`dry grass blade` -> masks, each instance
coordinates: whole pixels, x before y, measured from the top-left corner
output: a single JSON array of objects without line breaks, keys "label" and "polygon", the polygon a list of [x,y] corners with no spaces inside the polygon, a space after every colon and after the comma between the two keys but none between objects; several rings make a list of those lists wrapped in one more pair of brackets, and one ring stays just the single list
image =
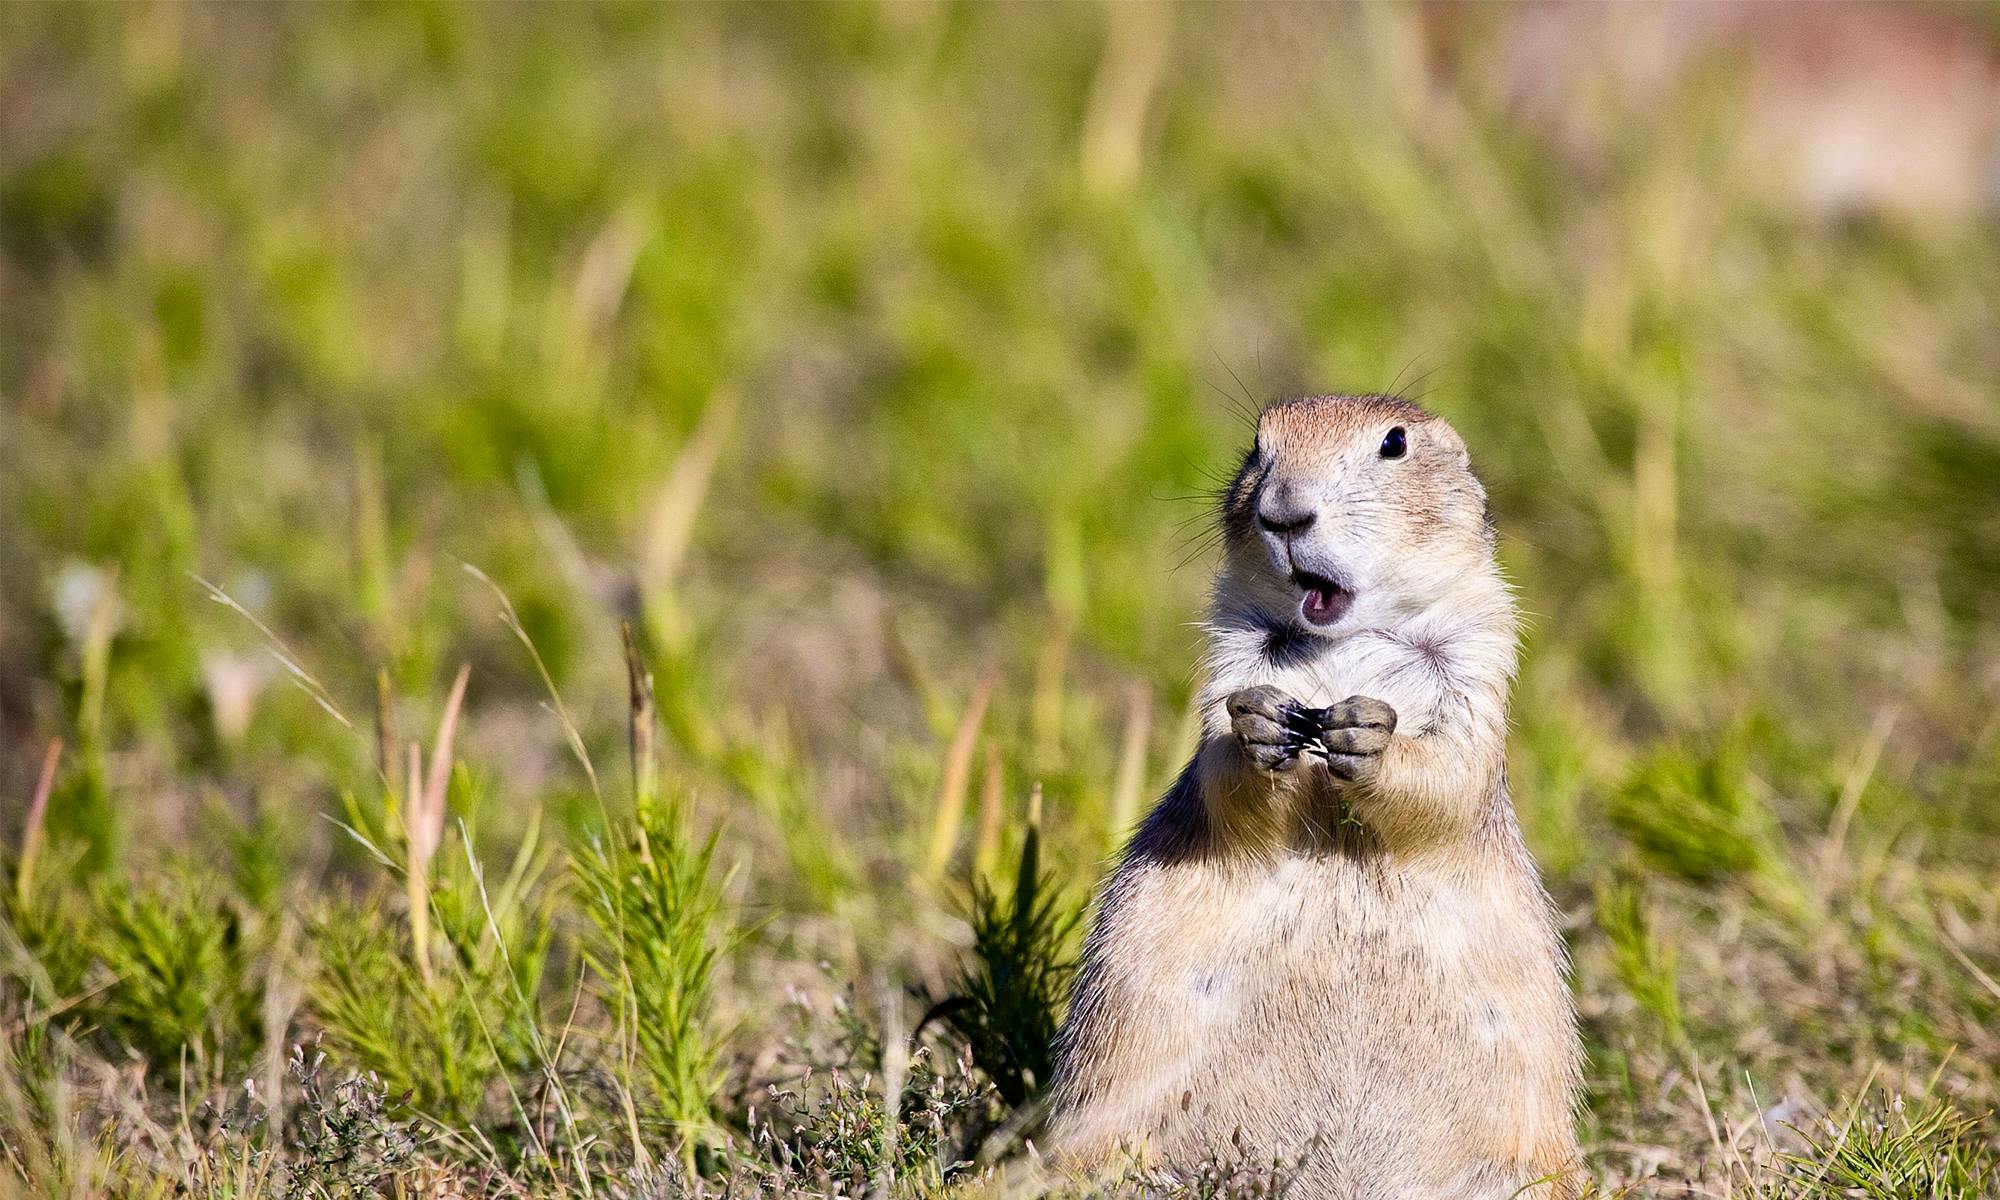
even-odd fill
[{"label": "dry grass blade", "polygon": [[189,577],[202,587],[213,601],[233,611],[249,622],[266,640],[267,650],[301,688],[324,710],[344,727],[352,731],[353,724],[337,705],[324,685],[301,665],[296,653],[262,621],[218,586],[200,575],[189,572]]},{"label": "dry grass blade", "polygon": [[1981,986],[2000,1001],[2000,981],[1979,966],[1958,943],[1956,937],[1946,928],[1940,925],[1941,943],[1956,960]]},{"label": "dry grass blade", "polygon": [[34,872],[44,834],[47,813],[57,769],[64,744],[61,738],[52,739],[45,752],[34,791],[25,818],[15,882],[17,903],[25,908],[32,889]]},{"label": "dry grass blade", "polygon": [[670,588],[682,562],[740,403],[734,390],[723,389],[712,395],[687,443],[653,499],[638,559],[638,578],[642,593],[651,596],[662,595]]},{"label": "dry grass blade", "polygon": [[1882,708],[1877,714],[1867,738],[1843,784],[1827,834],[1822,844],[1817,879],[1822,891],[1830,887],[1833,869],[1840,859],[1850,827],[1861,798],[1874,776],[1882,754],[1900,716],[1900,706],[1890,705]]},{"label": "dry grass blade", "polygon": [[620,212],[593,238],[586,251],[573,288],[569,312],[569,344],[586,345],[601,337],[615,316],[629,288],[632,272],[648,235],[641,214],[628,208]]},{"label": "dry grass blade", "polygon": [[498,615],[527,651],[550,698],[551,710],[558,719],[572,753],[585,773],[593,795],[601,799],[601,792],[596,772],[590,759],[579,729],[569,713],[541,655],[506,594],[490,576],[472,564],[461,562],[461,567],[490,590],[500,606]]},{"label": "dry grass blade", "polygon": [[650,812],[656,799],[658,783],[655,741],[655,701],[653,675],[642,663],[630,621],[621,626],[628,675],[629,723],[628,735],[634,786],[635,809],[642,816]]},{"label": "dry grass blade", "polygon": [[413,957],[427,987],[434,982],[429,951],[429,891],[427,870],[430,854],[423,850],[422,830],[425,824],[421,747],[413,739],[406,748],[406,781],[404,816],[406,841],[405,884]]},{"label": "dry grass blade", "polygon": [[1074,620],[1067,611],[1058,608],[1051,616],[1037,651],[1030,705],[1030,729],[1037,764],[1046,764],[1060,761],[1066,678],[1070,648],[1074,633]]},{"label": "dry grass blade", "polygon": [[413,822],[412,835],[417,844],[417,851],[426,867],[440,844],[445,820],[446,798],[452,761],[453,744],[471,669],[470,664],[464,664],[458,672],[441,717],[423,788],[421,816]]},{"label": "dry grass blade", "polygon": [[407,781],[404,817],[407,844],[406,883],[413,956],[427,985],[433,982],[430,948],[429,901],[429,867],[440,845],[446,817],[448,787],[453,758],[453,746],[471,670],[470,664],[461,665],[442,712],[427,771],[423,769],[421,748],[414,739],[408,744]]},{"label": "dry grass blade", "polygon": [[979,730],[999,678],[998,667],[991,667],[982,675],[964,709],[948,749],[933,809],[932,833],[923,868],[925,878],[935,880],[942,877],[958,840]]},{"label": "dry grass blade", "polygon": [[385,789],[393,790],[396,765],[396,735],[392,689],[389,674],[386,668],[378,668],[376,675],[376,704],[375,725],[377,770]]},{"label": "dry grass blade", "polygon": [[1109,4],[1105,10],[1108,26],[1104,54],[1092,84],[1080,146],[1082,174],[1091,190],[1101,196],[1116,196],[1130,189],[1139,176],[1148,115],[1168,52],[1173,14],[1171,5],[1156,3]]},{"label": "dry grass blade", "polygon": [[893,611],[885,611],[882,623],[884,645],[890,668],[897,678],[916,698],[928,728],[941,737],[952,724],[950,708],[910,643]]}]

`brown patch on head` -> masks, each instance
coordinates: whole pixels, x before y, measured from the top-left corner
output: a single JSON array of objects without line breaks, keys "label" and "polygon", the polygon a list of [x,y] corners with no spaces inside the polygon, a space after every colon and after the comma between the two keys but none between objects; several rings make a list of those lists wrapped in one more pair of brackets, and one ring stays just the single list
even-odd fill
[{"label": "brown patch on head", "polygon": [[1325,395],[1302,397],[1281,401],[1264,410],[1258,422],[1258,438],[1273,449],[1310,458],[1336,451],[1358,435],[1372,432],[1387,424],[1422,425],[1438,420],[1435,416],[1413,402],[1393,395],[1372,394],[1359,396]]}]

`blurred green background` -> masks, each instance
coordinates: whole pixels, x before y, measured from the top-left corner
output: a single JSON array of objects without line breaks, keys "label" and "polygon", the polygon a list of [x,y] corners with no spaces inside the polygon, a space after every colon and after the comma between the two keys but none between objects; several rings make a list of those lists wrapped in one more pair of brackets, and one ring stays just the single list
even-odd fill
[{"label": "blurred green background", "polygon": [[[730,864],[729,903],[759,925],[724,975],[939,983],[968,937],[950,879],[1020,842],[1027,785],[1046,792],[1046,865],[1080,898],[1139,797],[1156,794],[1184,756],[1216,484],[1237,458],[1256,405],[1298,392],[1402,390],[1450,417],[1473,447],[1527,620],[1512,769],[1522,821],[1569,917],[1591,1047],[1593,1168],[1608,1180],[1738,1178],[1707,1126],[1787,1103],[1831,1112],[1890,1088],[1986,1113],[2000,1092],[2000,227],[1993,208],[2000,73],[1993,9],[910,5],[7,5],[0,17],[0,842],[14,847],[50,739],[65,742],[46,817],[57,907],[113,880],[227,876],[228,905],[270,913],[396,890],[339,827],[399,774],[401,739],[430,736],[457,665],[472,663],[452,809],[503,863],[526,834],[579,845],[627,808],[624,619],[657,673],[663,771]],[[777,1003],[729,978],[731,1087],[767,1072]],[[999,839],[949,824],[950,798],[989,779],[1006,806]],[[561,719],[495,592],[510,601],[568,715]],[[600,807],[563,729],[568,716],[611,801]],[[292,1031],[330,1025],[310,982]],[[987,671],[998,681],[982,721],[965,713]]]}]

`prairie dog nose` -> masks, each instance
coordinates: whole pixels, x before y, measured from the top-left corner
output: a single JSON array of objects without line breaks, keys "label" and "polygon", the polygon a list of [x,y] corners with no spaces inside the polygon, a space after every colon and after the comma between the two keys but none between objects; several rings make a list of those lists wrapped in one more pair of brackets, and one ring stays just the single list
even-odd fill
[{"label": "prairie dog nose", "polygon": [[1302,532],[1313,524],[1317,515],[1315,506],[1302,500],[1289,487],[1269,488],[1258,500],[1256,516],[1259,525],[1268,532],[1282,536]]}]

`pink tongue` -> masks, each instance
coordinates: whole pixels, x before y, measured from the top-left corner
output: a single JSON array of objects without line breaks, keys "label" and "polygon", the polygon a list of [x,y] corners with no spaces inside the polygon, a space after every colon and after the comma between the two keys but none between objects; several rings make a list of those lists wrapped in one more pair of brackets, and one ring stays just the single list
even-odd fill
[{"label": "pink tongue", "polygon": [[1350,598],[1345,592],[1333,592],[1313,588],[1307,594],[1303,609],[1307,619],[1317,624],[1329,624],[1339,619],[1344,613],[1350,602]]}]

